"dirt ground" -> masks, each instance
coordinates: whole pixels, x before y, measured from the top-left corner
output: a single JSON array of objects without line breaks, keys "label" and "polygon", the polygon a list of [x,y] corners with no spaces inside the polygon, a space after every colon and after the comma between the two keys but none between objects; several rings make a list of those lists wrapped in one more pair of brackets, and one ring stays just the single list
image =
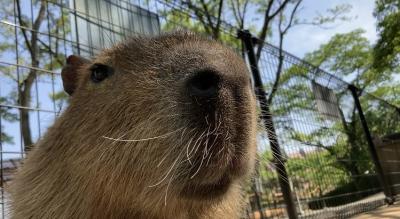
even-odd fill
[{"label": "dirt ground", "polygon": [[354,219],[387,219],[400,219],[400,202],[397,202],[397,203],[391,206],[384,206],[373,211],[364,213],[356,216],[351,218]]}]

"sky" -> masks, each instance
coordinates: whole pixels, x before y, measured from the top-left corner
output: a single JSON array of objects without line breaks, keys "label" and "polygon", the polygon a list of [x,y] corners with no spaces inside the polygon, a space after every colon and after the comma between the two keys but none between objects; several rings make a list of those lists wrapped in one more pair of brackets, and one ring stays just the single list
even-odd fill
[{"label": "sky", "polygon": [[[346,33],[356,29],[361,28],[367,32],[363,35],[373,43],[377,40],[376,21],[372,14],[374,9],[374,0],[308,0],[304,0],[303,5],[298,15],[300,19],[305,19],[310,20],[317,15],[318,12],[323,14],[328,9],[340,4],[350,4],[352,8],[348,15],[348,16],[353,18],[349,21],[341,21],[334,25],[329,25],[330,29],[325,29],[310,25],[303,25],[292,28],[289,32],[285,40],[284,49],[291,53],[295,54],[296,56],[303,57],[306,53],[314,51],[322,44],[328,42],[333,35],[340,33]],[[278,40],[273,38],[272,43],[276,45]]]}]

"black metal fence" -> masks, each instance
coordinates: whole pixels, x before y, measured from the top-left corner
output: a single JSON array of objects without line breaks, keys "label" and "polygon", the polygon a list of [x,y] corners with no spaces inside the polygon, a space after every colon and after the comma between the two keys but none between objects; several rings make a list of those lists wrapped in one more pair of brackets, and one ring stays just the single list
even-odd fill
[{"label": "black metal fence", "polygon": [[[399,109],[365,92],[361,92],[343,81],[283,51],[281,56],[278,48],[268,44],[264,45],[261,58],[256,65],[250,59],[250,47],[237,38],[237,28],[222,21],[221,38],[225,43],[241,52],[252,66],[252,70],[258,69],[262,90],[257,91],[259,97],[263,96],[268,105],[260,105],[264,112],[263,116],[268,132],[260,131],[258,138],[260,161],[257,168],[258,172],[248,189],[249,204],[243,211],[243,217],[252,218],[321,217],[343,217],[383,205],[386,196],[394,195],[399,185],[387,178],[396,176],[400,171],[383,171],[384,177],[380,177],[379,165],[400,163],[400,156],[391,157],[389,161],[383,160],[378,151],[379,162],[375,162],[370,152],[377,138],[400,132]],[[67,55],[78,53],[84,56],[92,56],[102,48],[136,34],[157,34],[162,31],[180,28],[204,31],[192,10],[182,1],[103,0],[99,1],[51,0],[31,1],[5,0],[0,11],[0,179],[1,197],[0,214],[4,217],[6,210],[4,203],[7,197],[3,189],[12,178],[12,173],[31,145],[38,140],[68,103],[62,88],[60,71]],[[365,115],[364,126],[356,102],[358,98]],[[365,131],[365,124],[369,127],[370,139]],[[383,195],[385,182],[390,188]],[[251,40],[250,46],[258,42]],[[279,72],[279,62],[283,63]]]}]

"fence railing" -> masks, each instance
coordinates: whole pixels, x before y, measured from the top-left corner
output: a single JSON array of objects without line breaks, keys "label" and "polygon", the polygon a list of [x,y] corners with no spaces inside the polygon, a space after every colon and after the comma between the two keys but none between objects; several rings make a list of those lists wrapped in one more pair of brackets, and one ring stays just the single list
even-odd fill
[{"label": "fence railing", "polygon": [[[318,216],[326,218],[352,215],[382,205],[386,198],[399,194],[399,168],[400,158],[398,142],[394,137],[400,132],[399,109],[365,92],[356,92],[356,99],[346,82],[284,51],[282,57],[278,48],[264,43],[261,58],[255,63],[250,58],[251,45],[258,45],[254,38],[247,46],[244,38],[238,39],[236,27],[225,21],[221,24],[221,37],[224,43],[241,52],[248,51],[243,54],[253,70],[257,69],[259,74],[253,77],[261,104],[262,116],[267,128],[258,135],[260,159],[257,170],[257,174],[248,190],[249,205],[243,211],[246,218],[301,218]],[[1,216],[5,216],[5,194],[3,188],[12,178],[12,174],[25,153],[28,141],[36,142],[53,122],[67,104],[62,87],[60,71],[67,55],[78,53],[85,56],[92,56],[104,47],[133,35],[142,34],[153,34],[178,28],[203,31],[200,23],[184,1],[155,0],[151,1],[115,0],[88,1],[63,0],[53,1],[46,0],[31,2],[14,0],[5,2],[0,15],[0,58],[0,160]],[[35,33],[40,53],[33,55],[25,43]],[[45,4],[45,14],[42,18],[40,28],[35,28],[33,24],[38,17],[39,9]],[[360,112],[356,107],[357,98],[364,113],[365,123],[360,118]],[[33,79],[29,90],[25,90],[29,74]],[[377,153],[375,160],[370,152],[373,144]],[[21,99],[22,95],[31,97],[26,102]],[[366,124],[370,135],[370,140],[364,129]],[[279,61],[283,67],[278,71]],[[390,189],[384,189],[383,184]]]}]

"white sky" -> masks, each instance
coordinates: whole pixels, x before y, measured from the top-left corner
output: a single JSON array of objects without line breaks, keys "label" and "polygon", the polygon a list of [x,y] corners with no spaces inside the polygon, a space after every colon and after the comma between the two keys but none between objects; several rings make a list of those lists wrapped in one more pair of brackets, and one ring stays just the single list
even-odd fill
[{"label": "white sky", "polygon": [[[305,53],[314,51],[322,44],[328,42],[332,36],[338,33],[346,33],[358,28],[363,28],[366,32],[364,36],[368,38],[372,44],[377,40],[376,21],[372,14],[374,9],[374,0],[317,0],[304,0],[302,10],[298,13],[300,19],[311,19],[316,16],[317,11],[321,13],[325,12],[327,9],[339,4],[351,4],[352,8],[348,16],[353,17],[352,21],[340,22],[329,29],[323,29],[315,26],[305,25],[295,27],[290,30],[285,40],[284,49],[300,57],[303,57]],[[273,44],[277,44],[274,40]]]}]

